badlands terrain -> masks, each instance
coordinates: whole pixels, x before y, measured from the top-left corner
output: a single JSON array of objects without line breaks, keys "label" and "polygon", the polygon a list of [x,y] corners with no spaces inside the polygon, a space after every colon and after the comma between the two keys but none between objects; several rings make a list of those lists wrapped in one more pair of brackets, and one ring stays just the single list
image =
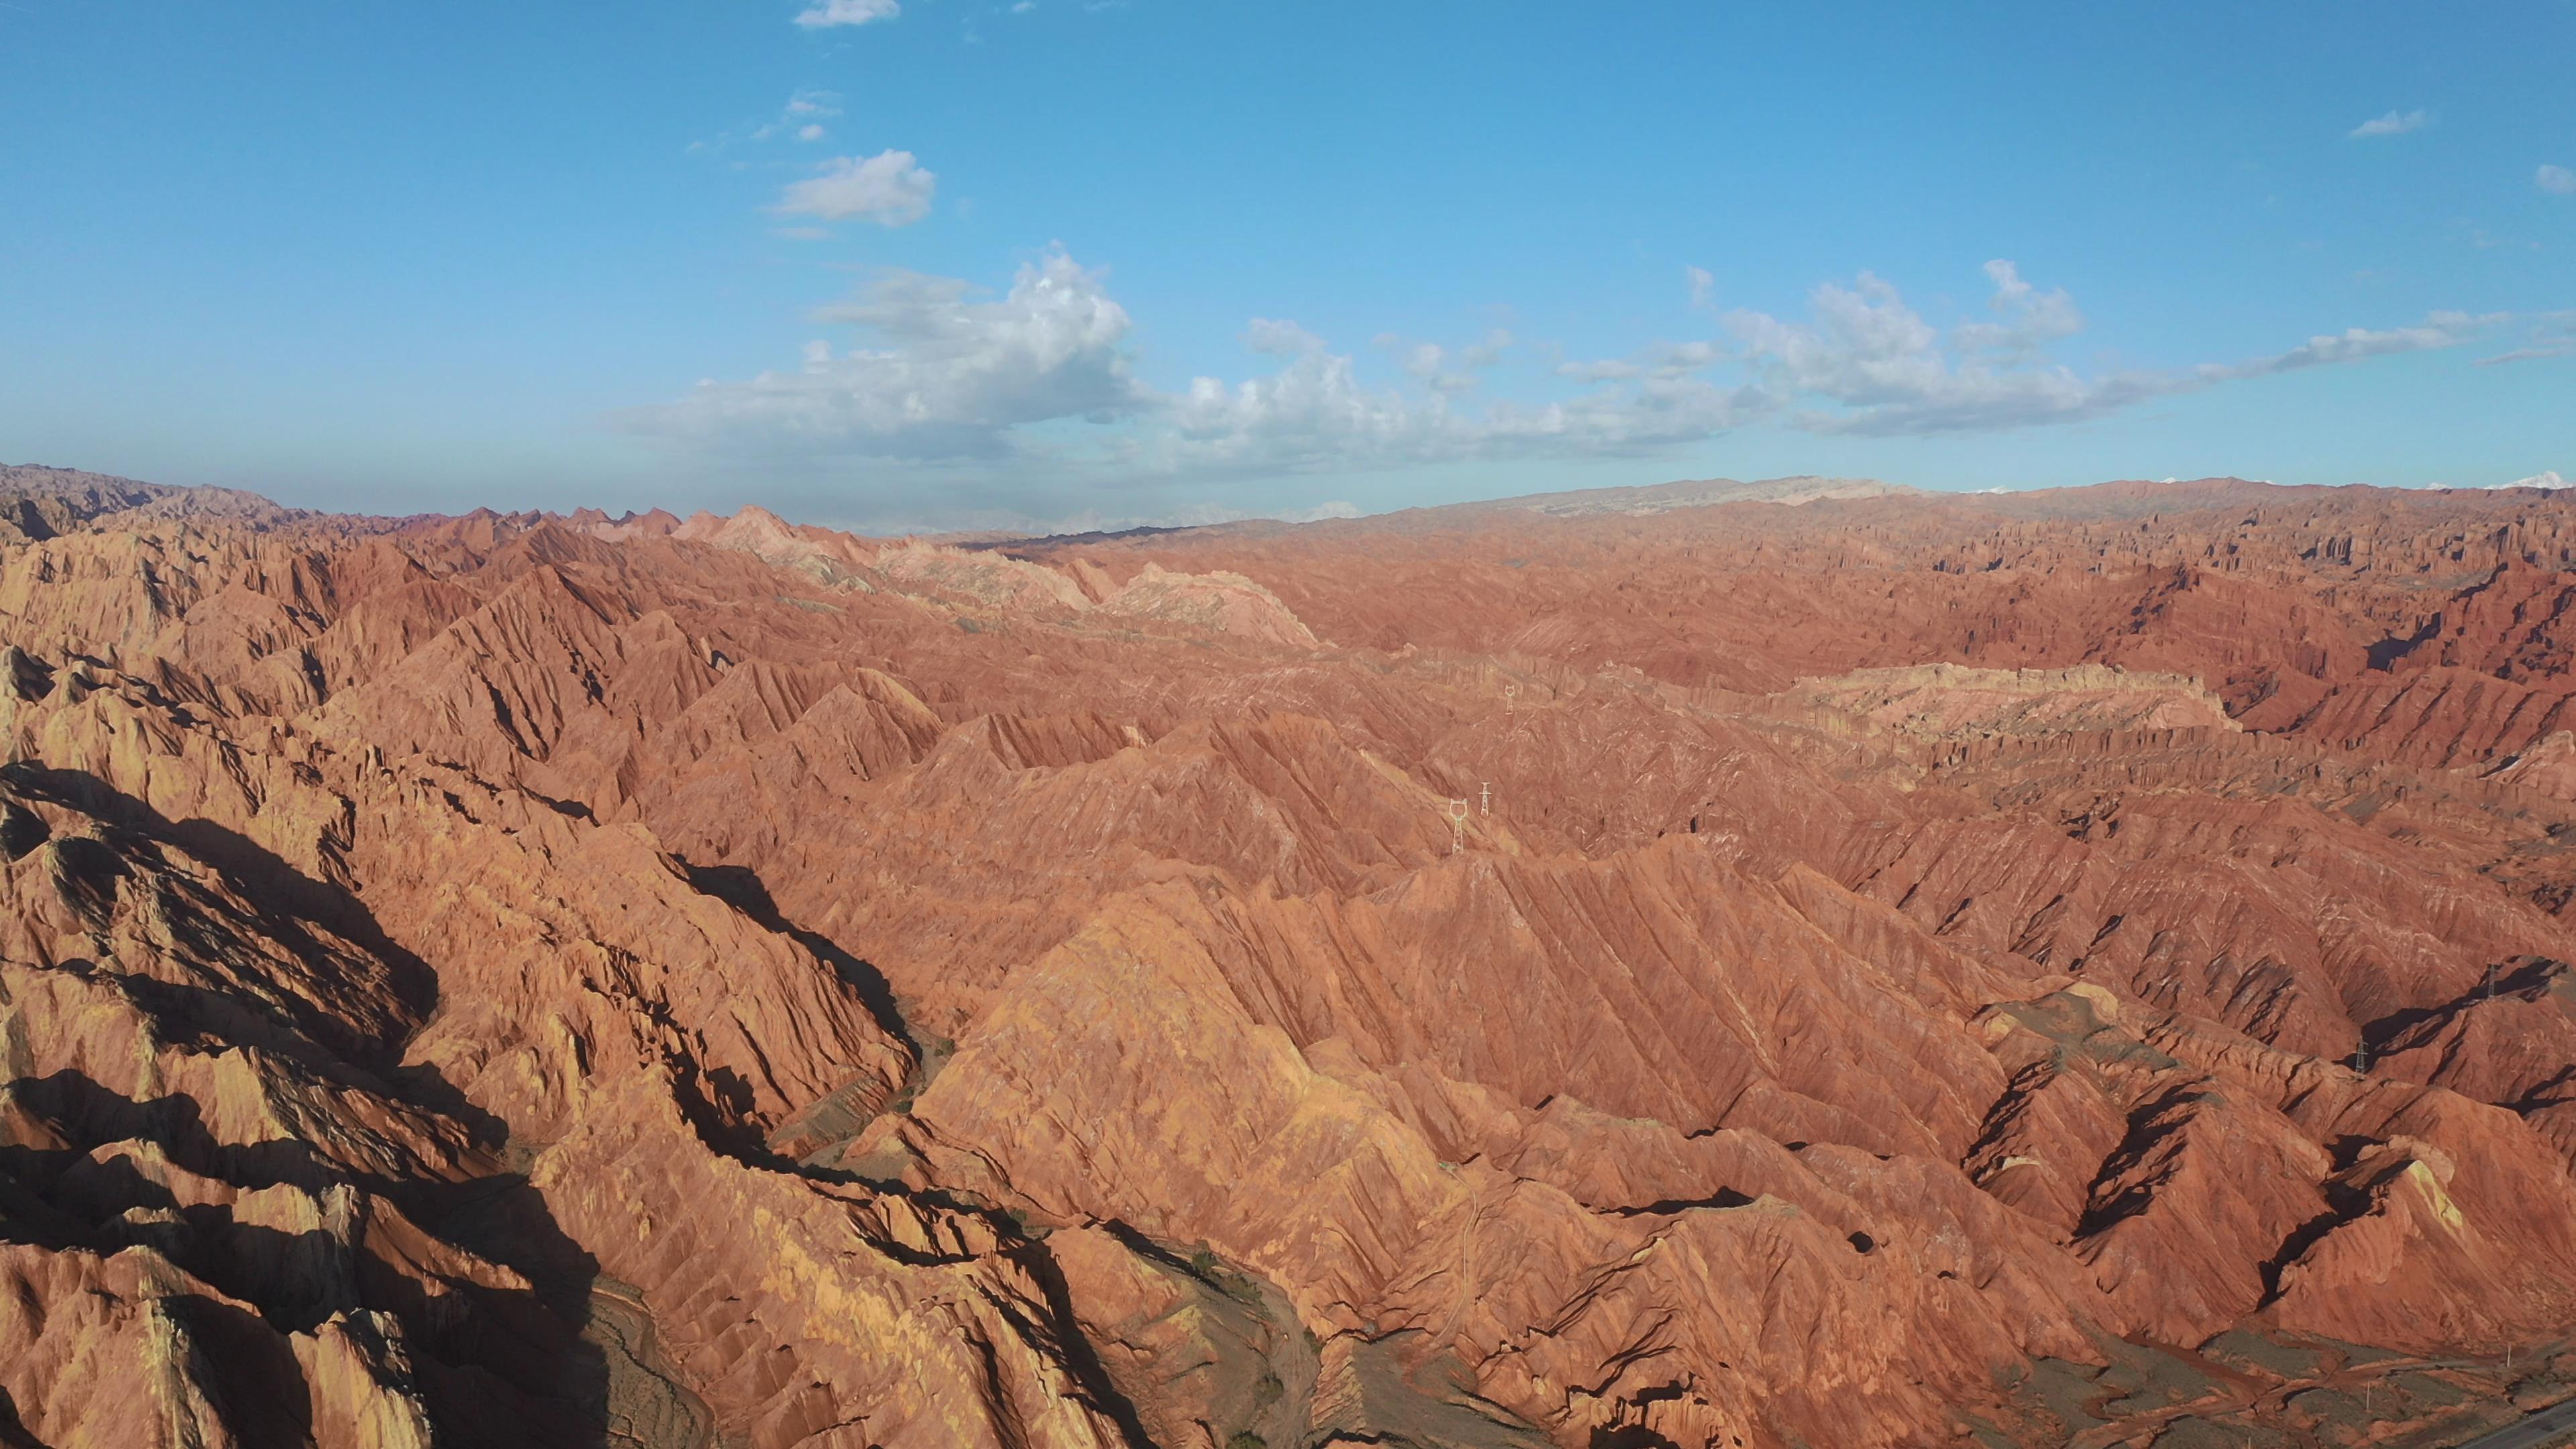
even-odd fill
[{"label": "badlands terrain", "polygon": [[0,484],[0,1446],[726,1446],[1259,1449],[1338,1444],[1591,1449],[2452,1444],[2576,1393],[2576,1301],[2576,497],[2285,488],[2227,480],[1965,497],[1811,480],[1569,494],[1339,522],[950,544],[853,538],[762,514],[363,519],[33,467]]}]

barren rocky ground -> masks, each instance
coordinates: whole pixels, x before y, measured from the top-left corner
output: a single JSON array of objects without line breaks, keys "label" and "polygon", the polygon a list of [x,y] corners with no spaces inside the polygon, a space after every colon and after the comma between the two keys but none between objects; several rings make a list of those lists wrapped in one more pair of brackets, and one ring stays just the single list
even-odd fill
[{"label": "barren rocky ground", "polygon": [[0,1445],[1495,1446],[2448,1445],[2576,1392],[2576,920],[2576,498],[2194,483],[1960,498],[1822,481],[1621,491],[1337,521],[1047,540],[880,541],[738,516],[351,518],[39,468],[0,479]]}]

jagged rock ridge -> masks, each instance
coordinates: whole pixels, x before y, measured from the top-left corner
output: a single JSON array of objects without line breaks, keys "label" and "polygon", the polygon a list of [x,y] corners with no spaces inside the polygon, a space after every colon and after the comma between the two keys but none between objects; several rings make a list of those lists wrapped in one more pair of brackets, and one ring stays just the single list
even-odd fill
[{"label": "jagged rock ridge", "polygon": [[1826,486],[1716,504],[1674,497],[987,547],[863,539],[744,514],[354,520],[71,474],[12,470],[22,523],[0,551],[0,1444],[1555,1445],[2057,1444],[2085,1431],[2172,1442],[2360,1442],[2362,1414],[2394,1422],[2567,1392],[2546,1347],[2576,1323],[2576,1029],[2567,905],[2576,888],[2566,612],[2576,499],[2187,484],[1958,499]]}]

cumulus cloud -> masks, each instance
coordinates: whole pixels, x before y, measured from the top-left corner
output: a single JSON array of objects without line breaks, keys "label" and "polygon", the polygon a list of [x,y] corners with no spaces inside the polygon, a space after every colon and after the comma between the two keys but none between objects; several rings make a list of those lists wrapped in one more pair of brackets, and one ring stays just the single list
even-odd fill
[{"label": "cumulus cloud", "polygon": [[788,185],[775,209],[786,215],[810,215],[829,220],[865,219],[890,228],[916,223],[929,213],[936,187],[936,174],[920,166],[912,152],[889,150],[868,158],[838,157],[824,163],[817,175]]},{"label": "cumulus cloud", "polygon": [[[1415,350],[1407,372],[1426,381],[1422,393],[1368,386],[1351,356],[1316,347],[1298,353],[1276,372],[1232,383],[1203,375],[1165,405],[1156,420],[1161,430],[1135,442],[1127,457],[1135,466],[1167,472],[1228,474],[1371,468],[1479,459],[1640,454],[1724,432],[1766,412],[1769,400],[1758,388],[1720,386],[1682,370],[1638,377],[1631,386],[1544,404],[1501,400],[1471,411],[1456,404],[1456,388],[1433,385],[1450,374]],[[1461,354],[1499,348],[1491,337]]]},{"label": "cumulus cloud", "polygon": [[2366,139],[2401,135],[2424,128],[2430,121],[2429,113],[2422,108],[2402,113],[2392,110],[2380,116],[2365,121],[2348,132],[2348,137],[2354,139]]},{"label": "cumulus cloud", "polygon": [[1405,372],[1429,390],[1442,395],[1459,395],[1473,390],[1477,385],[1477,373],[1498,363],[1514,342],[1511,332],[1496,327],[1479,342],[1451,349],[1437,343],[1411,341],[1393,334],[1380,334],[1375,343],[1393,352]]},{"label": "cumulus cloud", "polygon": [[1747,359],[1775,392],[1824,404],[1795,414],[1795,425],[1818,433],[1897,436],[1997,430],[2087,420],[2146,400],[2204,389],[2224,382],[2463,343],[2502,319],[2501,315],[2434,314],[2421,326],[2321,335],[2279,354],[2166,372],[2124,371],[2088,377],[2043,355],[2043,346],[2081,329],[2081,317],[2064,291],[2037,292],[2008,261],[1985,268],[1996,289],[1990,308],[2003,320],[1959,326],[1945,349],[1939,331],[1903,300],[1895,286],[1865,271],[1850,288],[1828,283],[1811,293],[1812,322],[1790,323],[1761,312],[1738,311],[1726,318]]},{"label": "cumulus cloud", "polygon": [[1006,296],[981,301],[965,282],[898,271],[881,277],[855,298],[819,312],[818,321],[851,325],[876,345],[835,352],[827,340],[807,343],[800,371],[763,373],[745,382],[705,381],[678,402],[630,410],[618,420],[635,431],[763,451],[930,460],[1002,456],[1015,451],[1014,428],[1064,419],[1113,420],[1145,406],[1150,399],[1132,378],[1125,344],[1129,316],[1107,293],[1101,277],[1054,249],[1020,268]]},{"label": "cumulus cloud", "polygon": [[2543,164],[2537,170],[2536,183],[2541,190],[2555,195],[2576,195],[2576,170],[2553,164]]},{"label": "cumulus cloud", "polygon": [[810,29],[860,25],[879,20],[894,18],[900,14],[899,0],[818,0],[795,16],[795,25]]},{"label": "cumulus cloud", "polygon": [[2026,357],[2044,345],[2078,333],[2084,324],[2080,313],[2063,287],[2041,293],[2020,277],[2016,263],[1998,258],[1985,264],[1984,271],[1997,288],[1988,305],[2000,321],[1963,324],[1954,335],[1962,351],[1993,353],[2013,357]]},{"label": "cumulus cloud", "polygon": [[810,457],[864,456],[931,464],[983,459],[1032,488],[1062,490],[1106,482],[1150,489],[1190,481],[1492,460],[1646,456],[1772,419],[1822,435],[1925,436],[2075,422],[2224,383],[2457,345],[2491,331],[2503,317],[2437,312],[2417,325],[2321,334],[2277,353],[2177,369],[2083,372],[2051,357],[2051,347],[2080,332],[2084,319],[2065,289],[2033,283],[2009,260],[1986,266],[1993,293],[1975,316],[1938,326],[1875,274],[1816,288],[1803,321],[1738,310],[1722,318],[1728,339],[1663,342],[1621,358],[1522,365],[1507,376],[1540,386],[1483,390],[1478,374],[1520,360],[1526,345],[1499,328],[1459,345],[1382,335],[1383,377],[1292,319],[1251,318],[1239,340],[1269,362],[1248,377],[1197,376],[1177,392],[1154,389],[1133,374],[1129,318],[1103,280],[1057,249],[1024,266],[999,299],[957,279],[888,273],[816,320],[857,330],[858,346],[808,341],[799,366],[738,381],[706,381],[681,399],[621,416],[630,429],[725,448]]},{"label": "cumulus cloud", "polygon": [[1809,296],[1813,321],[1794,324],[1757,311],[1736,311],[1725,319],[1746,356],[1781,392],[1837,404],[1840,412],[1812,410],[1799,416],[1800,425],[1815,431],[1878,434],[1926,433],[2015,426],[2082,415],[2096,391],[2063,366],[1996,362],[1971,353],[1954,357],[1943,348],[1939,331],[1904,301],[1893,284],[1864,271],[1851,287],[1822,284]]},{"label": "cumulus cloud", "polygon": [[[1500,362],[1515,340],[1499,328],[1458,347],[1398,341],[1405,384],[1380,388],[1363,380],[1356,360],[1289,319],[1254,318],[1241,336],[1247,348],[1279,360],[1271,371],[1233,382],[1201,375],[1180,392],[1155,392],[1132,376],[1127,312],[1108,294],[1103,278],[1057,250],[1022,268],[1006,296],[984,301],[964,280],[888,273],[851,300],[818,311],[816,320],[857,328],[864,344],[843,350],[824,338],[806,343],[800,366],[739,381],[707,380],[675,402],[629,410],[616,420],[630,430],[716,448],[815,457],[858,455],[923,462],[1018,459],[1064,477],[1091,476],[1137,482],[1484,459],[1640,454],[1717,434],[1768,412],[1773,400],[1757,386],[1718,384],[1699,374],[1722,356],[1706,342],[1662,347],[1611,385],[1550,402],[1499,400],[1469,409],[1460,378]],[[1123,425],[1071,445],[1056,425],[1077,419]]]}]

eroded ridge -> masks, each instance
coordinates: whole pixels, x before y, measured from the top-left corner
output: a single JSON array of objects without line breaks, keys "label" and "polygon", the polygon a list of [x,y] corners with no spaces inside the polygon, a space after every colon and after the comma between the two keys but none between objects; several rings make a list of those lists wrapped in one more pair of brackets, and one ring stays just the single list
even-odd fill
[{"label": "eroded ridge", "polygon": [[48,1445],[1543,1446],[2449,1442],[2575,1391],[2576,1267],[2575,773],[2567,611],[2576,503],[2534,493],[2435,496],[2205,482],[1959,500],[1818,480],[1076,540],[867,540],[762,514],[359,519],[47,470],[12,470],[0,554],[0,1442]]}]

